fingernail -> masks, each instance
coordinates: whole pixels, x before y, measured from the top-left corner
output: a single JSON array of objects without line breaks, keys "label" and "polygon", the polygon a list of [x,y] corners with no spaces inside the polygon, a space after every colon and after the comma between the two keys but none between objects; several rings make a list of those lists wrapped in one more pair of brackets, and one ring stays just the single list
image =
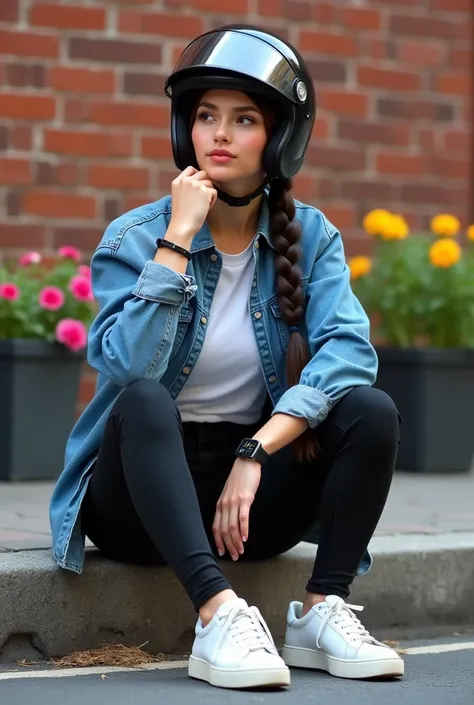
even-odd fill
[{"label": "fingernail", "polygon": [[234,554],[232,556],[232,560],[237,561],[238,559],[238,555]]},{"label": "fingernail", "polygon": [[239,553],[241,556],[244,552],[244,549],[242,548],[243,549],[239,549]]},{"label": "fingernail", "polygon": [[218,550],[218,553],[220,557],[224,556],[224,551],[220,550]]},{"label": "fingernail", "polygon": [[247,541],[247,537],[242,537],[242,542],[246,543],[245,542]]}]

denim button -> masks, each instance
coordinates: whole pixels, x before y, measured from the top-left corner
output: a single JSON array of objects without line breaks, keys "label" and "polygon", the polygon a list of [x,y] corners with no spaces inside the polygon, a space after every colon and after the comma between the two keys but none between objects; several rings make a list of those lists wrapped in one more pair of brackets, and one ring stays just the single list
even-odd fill
[{"label": "denim button", "polygon": [[254,314],[254,316],[256,319],[260,319],[262,317],[262,313],[258,311]]},{"label": "denim button", "polygon": [[192,370],[188,367],[184,367],[183,369],[183,373],[187,375],[189,375],[191,371]]},{"label": "denim button", "polygon": [[269,382],[271,383],[275,382],[277,378],[276,377],[275,375],[271,375],[269,378]]},{"label": "denim button", "polygon": [[203,316],[202,318],[201,316],[201,321],[203,324],[207,324],[207,318]]},{"label": "denim button", "polygon": [[218,257],[214,252],[210,257],[213,262],[217,261]]}]

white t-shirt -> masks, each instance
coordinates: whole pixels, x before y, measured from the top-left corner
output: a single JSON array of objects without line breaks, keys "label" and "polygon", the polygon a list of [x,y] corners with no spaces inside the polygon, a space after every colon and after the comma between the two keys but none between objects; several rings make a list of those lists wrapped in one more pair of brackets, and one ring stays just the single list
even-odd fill
[{"label": "white t-shirt", "polygon": [[235,255],[222,253],[222,268],[211,306],[204,344],[197,361],[186,383],[176,400],[183,421],[210,422],[228,421],[240,424],[250,424],[258,422],[266,399],[266,388],[248,305],[253,276],[254,264],[252,251],[253,240],[244,251]]}]

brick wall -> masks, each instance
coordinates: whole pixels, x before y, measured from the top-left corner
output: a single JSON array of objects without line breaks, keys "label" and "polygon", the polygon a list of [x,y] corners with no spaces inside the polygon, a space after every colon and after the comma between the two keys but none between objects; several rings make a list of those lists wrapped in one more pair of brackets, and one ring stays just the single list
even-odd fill
[{"label": "brick wall", "polygon": [[[373,206],[385,206],[404,212],[414,227],[423,225],[432,214],[444,208],[460,216],[464,224],[474,219],[471,193],[473,170],[470,105],[473,89],[472,0],[208,0],[102,0],[47,2],[40,0],[0,0],[0,249],[13,254],[23,248],[49,249],[70,243],[92,252],[107,222],[125,210],[168,192],[174,172],[168,137],[168,101],[163,95],[163,82],[185,44],[204,29],[233,21],[261,23],[289,37],[305,54],[316,83],[319,107],[314,136],[303,172],[297,177],[296,196],[321,207],[343,232],[349,255],[368,246],[359,229],[362,214]],[[85,397],[90,396],[90,379],[85,385]]]}]

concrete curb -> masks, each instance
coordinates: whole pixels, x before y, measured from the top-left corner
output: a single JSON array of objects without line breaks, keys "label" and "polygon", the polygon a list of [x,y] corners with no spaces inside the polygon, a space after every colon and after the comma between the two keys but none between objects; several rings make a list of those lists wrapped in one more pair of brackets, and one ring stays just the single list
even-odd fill
[{"label": "concrete curb", "polygon": [[[77,576],[56,567],[48,550],[11,552],[0,554],[0,661],[9,661],[19,658],[37,658],[63,655],[77,649],[93,648],[102,643],[146,644],[154,652],[184,652],[190,647],[196,617],[181,587],[169,569],[120,565],[103,559],[93,549],[88,551],[85,574]],[[474,532],[438,535],[401,535],[375,538],[370,546],[376,562],[368,575],[355,581],[350,601],[368,607],[362,621],[380,636],[393,628],[412,630],[474,624]],[[304,543],[272,561],[259,563],[225,564],[224,569],[238,593],[261,608],[278,645],[282,644],[286,609],[289,599],[300,599],[314,560],[315,546]]]}]

